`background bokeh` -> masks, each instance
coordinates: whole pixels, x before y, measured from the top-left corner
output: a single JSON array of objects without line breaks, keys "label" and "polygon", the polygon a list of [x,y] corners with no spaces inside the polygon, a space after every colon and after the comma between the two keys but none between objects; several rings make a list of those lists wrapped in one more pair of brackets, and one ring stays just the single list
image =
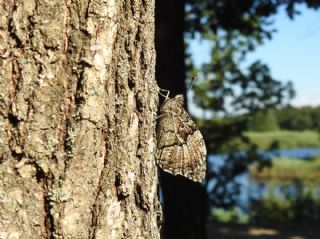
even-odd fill
[{"label": "background bokeh", "polygon": [[[202,185],[195,184],[181,177],[174,177],[162,172],[160,178],[162,191],[164,214],[163,238],[318,238],[320,231],[317,227],[320,221],[320,99],[319,93],[320,59],[320,16],[319,11],[320,1],[312,0],[263,1],[253,0],[238,1],[232,0],[202,1],[168,1],[157,1],[156,12],[157,80],[161,88],[170,90],[173,96],[178,93],[186,94],[188,109],[204,136],[208,151],[208,168],[206,180]],[[186,92],[194,75],[198,78],[190,92]]]}]

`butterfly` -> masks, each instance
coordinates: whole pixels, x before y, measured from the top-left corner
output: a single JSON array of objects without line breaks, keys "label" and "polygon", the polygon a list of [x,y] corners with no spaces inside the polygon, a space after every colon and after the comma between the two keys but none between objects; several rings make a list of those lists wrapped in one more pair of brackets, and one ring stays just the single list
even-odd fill
[{"label": "butterfly", "polygon": [[169,98],[167,95],[160,108],[157,129],[157,141],[156,160],[161,169],[174,175],[181,175],[193,181],[200,182],[204,179],[206,171],[206,162],[207,152],[204,140],[201,133],[194,122],[185,110],[184,107],[184,99],[183,95],[177,95],[173,98]]}]

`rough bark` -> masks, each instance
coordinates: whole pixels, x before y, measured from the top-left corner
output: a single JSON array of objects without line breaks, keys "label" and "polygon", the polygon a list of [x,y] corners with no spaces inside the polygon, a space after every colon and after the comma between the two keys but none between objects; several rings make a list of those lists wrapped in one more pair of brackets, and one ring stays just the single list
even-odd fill
[{"label": "rough bark", "polygon": [[157,171],[154,158],[156,144],[155,135],[155,121],[158,99],[154,74],[155,55],[154,46],[154,2],[150,0],[119,1],[113,0],[1,0],[0,5],[0,187],[0,238],[159,238],[159,231],[157,221],[160,211],[157,195]]},{"label": "rough bark", "polygon": [[[204,187],[201,184],[193,182],[180,176],[173,176],[165,172],[161,172],[160,177],[160,181],[163,198],[163,214],[164,220],[162,234],[164,239],[201,239],[206,238],[205,223],[208,210],[208,203]],[[169,90],[173,96],[177,94],[186,94],[185,88],[186,68],[185,64],[184,29],[184,7],[185,1],[179,0],[160,0],[156,2],[156,44],[157,56],[156,69],[156,78],[160,87]]]}]

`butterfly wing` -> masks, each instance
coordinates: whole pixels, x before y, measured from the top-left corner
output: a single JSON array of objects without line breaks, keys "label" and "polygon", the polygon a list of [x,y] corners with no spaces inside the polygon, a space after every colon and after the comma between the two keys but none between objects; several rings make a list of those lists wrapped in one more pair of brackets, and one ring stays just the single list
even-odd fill
[{"label": "butterfly wing", "polygon": [[206,159],[207,153],[203,137],[193,121],[181,105],[181,96],[177,95],[175,98],[166,100],[160,109],[160,117],[158,123],[157,138],[158,142],[156,156],[158,165],[165,171],[176,175],[178,174],[186,177],[194,181],[200,182],[205,178],[206,164]]}]

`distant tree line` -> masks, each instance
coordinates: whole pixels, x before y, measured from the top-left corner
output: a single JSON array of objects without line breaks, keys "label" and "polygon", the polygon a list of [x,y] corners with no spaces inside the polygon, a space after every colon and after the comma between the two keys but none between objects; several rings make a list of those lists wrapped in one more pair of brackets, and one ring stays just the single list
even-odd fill
[{"label": "distant tree line", "polygon": [[314,107],[308,106],[300,107],[287,106],[277,109],[270,109],[256,112],[246,116],[249,117],[248,124],[248,131],[273,131],[281,129],[284,130],[296,130],[300,131],[305,130],[313,130],[320,131],[320,106]]}]

